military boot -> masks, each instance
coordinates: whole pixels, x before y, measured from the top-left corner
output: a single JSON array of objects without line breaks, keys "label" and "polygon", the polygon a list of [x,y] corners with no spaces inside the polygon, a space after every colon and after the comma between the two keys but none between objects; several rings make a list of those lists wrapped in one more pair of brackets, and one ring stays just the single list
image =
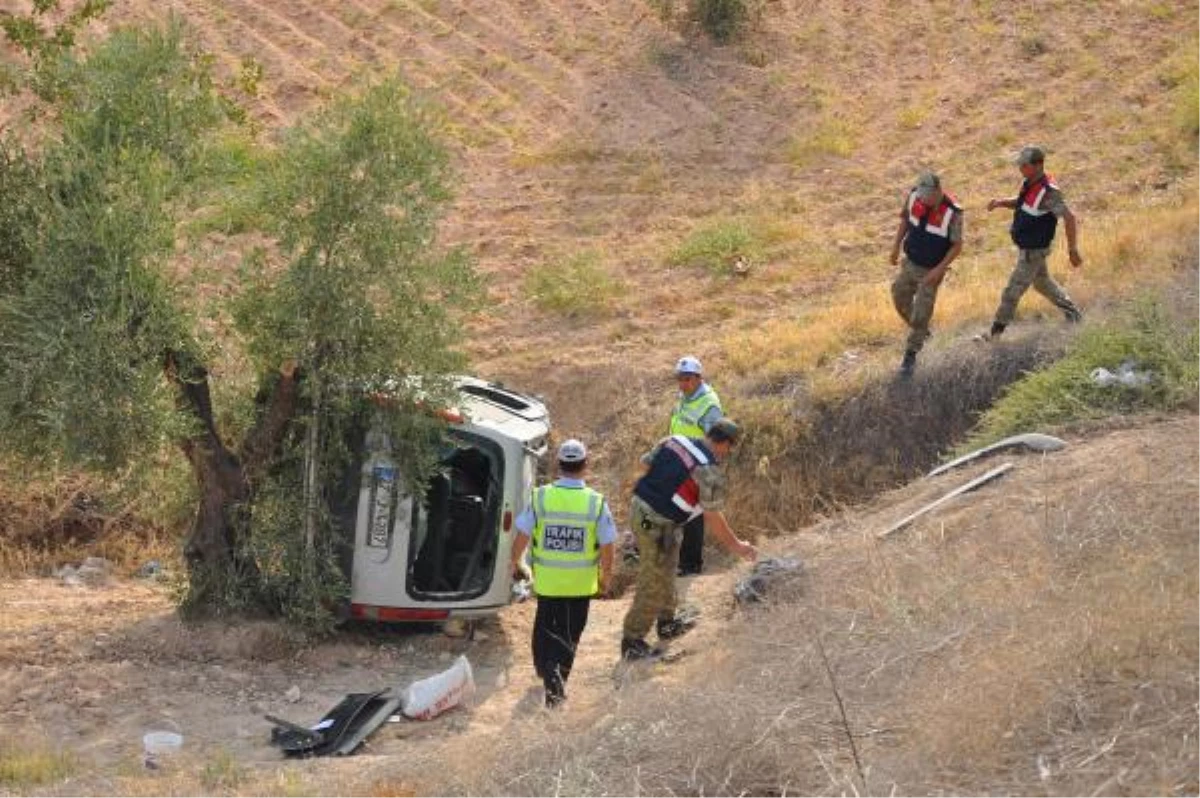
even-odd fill
[{"label": "military boot", "polygon": [[650,658],[659,653],[647,643],[644,639],[638,638],[623,638],[621,642],[621,655],[624,660],[641,660]]},{"label": "military boot", "polygon": [[668,620],[659,620],[657,623],[657,632],[659,639],[664,641],[674,639],[682,636],[695,627],[696,621],[688,619],[673,618]]}]

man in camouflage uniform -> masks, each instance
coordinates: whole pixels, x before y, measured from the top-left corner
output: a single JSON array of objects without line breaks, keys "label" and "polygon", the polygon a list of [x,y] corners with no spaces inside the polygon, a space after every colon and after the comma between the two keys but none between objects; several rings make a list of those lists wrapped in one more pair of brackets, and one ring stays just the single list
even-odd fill
[{"label": "man in camouflage uniform", "polygon": [[1068,255],[1072,267],[1078,267],[1084,263],[1077,246],[1077,220],[1051,176],[1044,172],[1044,151],[1038,147],[1029,146],[1022,149],[1016,161],[1024,180],[1018,196],[1010,199],[991,199],[987,209],[1004,208],[1014,211],[1010,234],[1019,251],[1017,264],[1003,293],[990,331],[981,337],[990,341],[1001,335],[1013,318],[1020,299],[1031,285],[1063,312],[1068,322],[1079,322],[1082,317],[1081,310],[1048,274],[1047,257],[1055,235],[1058,219],[1063,219],[1068,246]]},{"label": "man in camouflage uniform", "polygon": [[930,334],[929,328],[939,287],[950,266],[962,249],[963,233],[963,211],[953,197],[943,190],[939,176],[935,172],[926,171],[919,175],[915,185],[906,195],[893,243],[890,260],[893,265],[900,264],[901,268],[892,284],[891,291],[895,310],[909,327],[904,357],[900,369],[901,377],[910,377],[915,367],[917,356]]},{"label": "man in camouflage uniform", "polygon": [[630,523],[637,537],[641,557],[633,603],[624,620],[621,653],[625,659],[643,659],[657,653],[644,640],[651,627],[656,624],[659,639],[665,641],[687,633],[693,623],[676,618],[675,575],[682,525],[695,515],[703,514],[707,529],[729,550],[751,561],[758,555],[755,547],[737,537],[730,528],[722,511],[726,490],[725,476],[718,463],[729,455],[739,433],[737,425],[727,417],[712,424],[702,441],[675,434],[665,438],[641,459],[648,469],[635,485],[630,512]]}]

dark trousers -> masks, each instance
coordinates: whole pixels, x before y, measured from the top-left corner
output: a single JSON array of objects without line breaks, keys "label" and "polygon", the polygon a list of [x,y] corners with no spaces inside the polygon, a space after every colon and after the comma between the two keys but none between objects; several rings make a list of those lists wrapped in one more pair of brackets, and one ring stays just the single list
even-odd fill
[{"label": "dark trousers", "polygon": [[681,573],[698,573],[702,570],[703,562],[704,534],[705,525],[703,515],[699,515],[686,523],[683,528],[679,557],[679,569]]},{"label": "dark trousers", "polygon": [[565,685],[573,664],[578,644],[586,625],[591,597],[539,597],[532,636],[532,652],[535,669],[545,686],[548,704],[565,697]]}]

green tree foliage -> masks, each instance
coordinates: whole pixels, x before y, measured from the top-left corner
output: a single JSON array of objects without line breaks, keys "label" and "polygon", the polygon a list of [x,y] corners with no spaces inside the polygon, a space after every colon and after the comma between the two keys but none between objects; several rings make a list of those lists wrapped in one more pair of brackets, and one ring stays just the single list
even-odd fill
[{"label": "green tree foliage", "polygon": [[46,144],[37,162],[10,146],[3,180],[13,184],[18,227],[5,227],[3,249],[15,259],[5,269],[19,278],[0,287],[0,437],[29,456],[63,459],[68,465],[117,469],[179,429],[180,420],[161,374],[165,351],[195,351],[187,316],[162,271],[174,247],[174,210],[198,158],[200,137],[223,120],[211,84],[193,56],[183,48],[178,26],[150,32],[119,31],[89,60],[66,58],[52,66],[59,82],[70,88],[57,98],[58,135]]},{"label": "green tree foliage", "polygon": [[[269,564],[262,577],[273,603],[308,620],[319,617],[331,594],[315,603],[310,599],[338,584],[336,505],[347,500],[342,474],[352,466],[364,426],[372,421],[389,429],[391,441],[412,474],[424,474],[431,465],[433,418],[415,410],[418,403],[452,403],[448,374],[462,369],[464,360],[454,348],[459,332],[451,312],[470,307],[481,294],[473,266],[461,250],[440,251],[435,245],[436,224],[447,198],[450,175],[446,153],[429,133],[436,123],[398,80],[388,80],[339,100],[285,137],[264,185],[263,205],[272,211],[270,228],[286,263],[281,267],[261,252],[249,260],[242,280],[249,288],[235,304],[235,317],[254,362],[264,371],[292,359],[306,376],[302,384],[302,411],[279,457],[288,467],[274,469],[255,510],[257,560]],[[386,402],[366,415],[362,401],[363,391],[386,397]]]},{"label": "green tree foliage", "polygon": [[54,79],[55,73],[42,67],[69,53],[74,47],[78,30],[104,13],[111,4],[111,0],[81,0],[64,5],[58,0],[33,0],[32,7],[25,13],[9,10],[0,10],[0,27],[8,40],[18,48],[30,62],[25,73],[17,64],[7,61],[0,65],[0,89],[10,91],[32,88],[42,94],[53,94],[62,84]]},{"label": "green tree foliage", "polygon": [[[190,609],[266,608],[312,623],[326,618],[339,589],[337,522],[351,512],[352,463],[368,424],[382,427],[417,475],[430,465],[438,422],[413,408],[443,401],[450,393],[445,373],[461,368],[455,314],[479,297],[476,275],[463,252],[438,250],[434,234],[451,178],[446,154],[431,133],[435,122],[396,79],[335,101],[267,149],[229,130],[240,118],[210,77],[207,57],[188,48],[182,29],[173,23],[158,30],[119,30],[85,58],[65,48],[34,66],[30,81],[59,88],[47,96],[56,124],[35,153],[7,141],[0,152],[0,277],[0,441],[5,449],[26,458],[106,471],[151,463],[167,444],[179,447],[195,474],[200,503],[184,552],[191,568]],[[218,201],[256,208],[238,218],[262,224],[266,246],[248,254],[241,292],[233,304],[238,340],[205,341],[175,274],[176,241],[191,209]],[[220,430],[209,378],[232,367],[222,356],[232,347],[244,347],[258,375],[244,404],[255,407],[244,430]],[[255,181],[229,173],[235,163],[252,164]],[[386,398],[376,406],[364,401],[370,393]]]},{"label": "green tree foliage", "polygon": [[264,192],[264,205],[273,211],[271,229],[288,264],[281,271],[261,255],[250,261],[245,280],[256,289],[239,302],[238,320],[257,363],[266,369],[292,357],[327,383],[362,384],[401,368],[406,374],[437,375],[462,365],[452,349],[458,331],[447,313],[470,304],[479,293],[472,265],[461,250],[442,252],[434,247],[437,221],[448,196],[449,168],[445,152],[429,134],[434,122],[397,79],[371,87],[358,96],[343,98],[285,137]]}]

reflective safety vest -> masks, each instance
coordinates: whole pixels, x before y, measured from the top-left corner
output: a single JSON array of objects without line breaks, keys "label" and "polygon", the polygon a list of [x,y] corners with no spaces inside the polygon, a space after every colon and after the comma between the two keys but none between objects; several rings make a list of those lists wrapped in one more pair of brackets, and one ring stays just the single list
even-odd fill
[{"label": "reflective safety vest", "polygon": [[531,556],[534,576],[534,591],[538,596],[557,597],[582,597],[595,595],[599,589],[599,559],[597,527],[604,505],[603,495],[587,487],[569,487],[550,484],[536,488],[532,495],[532,506],[536,521],[532,534]]},{"label": "reflective safety vest", "polygon": [[1057,223],[1057,218],[1050,210],[1039,208],[1048,191],[1058,189],[1051,176],[1044,174],[1033,182],[1027,180],[1023,182],[1014,212],[1010,233],[1013,241],[1020,249],[1042,249],[1050,246],[1055,236]]},{"label": "reflective safety vest", "polygon": [[669,430],[669,435],[681,435],[696,439],[704,438],[705,430],[701,427],[699,422],[712,407],[720,408],[720,401],[716,392],[707,383],[703,383],[691,398],[681,396],[672,414]]},{"label": "reflective safety vest", "polygon": [[937,266],[951,249],[950,230],[955,214],[960,213],[961,209],[950,195],[943,193],[943,199],[937,207],[928,207],[918,197],[915,189],[910,192],[906,208],[908,229],[904,242],[904,251],[908,259],[916,265],[927,269]]}]

